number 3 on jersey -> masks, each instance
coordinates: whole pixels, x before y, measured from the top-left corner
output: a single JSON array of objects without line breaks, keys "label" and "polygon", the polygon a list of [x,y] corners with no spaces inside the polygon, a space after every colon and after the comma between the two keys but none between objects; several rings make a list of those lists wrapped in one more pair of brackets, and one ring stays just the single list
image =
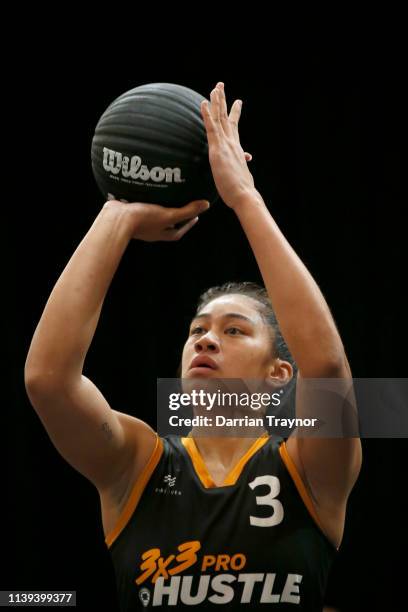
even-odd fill
[{"label": "number 3 on jersey", "polygon": [[282,503],[276,498],[280,491],[280,481],[276,476],[268,475],[258,476],[248,485],[252,490],[261,485],[267,485],[270,490],[266,495],[256,496],[256,501],[257,505],[263,505],[270,506],[273,510],[271,516],[264,518],[253,516],[249,517],[251,526],[265,527],[269,527],[277,525],[283,520],[284,512]]}]

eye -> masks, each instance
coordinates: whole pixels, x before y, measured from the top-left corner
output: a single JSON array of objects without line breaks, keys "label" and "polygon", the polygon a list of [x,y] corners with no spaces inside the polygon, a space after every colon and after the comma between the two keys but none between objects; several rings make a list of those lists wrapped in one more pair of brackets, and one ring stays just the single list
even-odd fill
[{"label": "eye", "polygon": [[[190,333],[192,335],[198,333],[197,330],[203,330],[203,328],[199,326],[198,326],[194,328],[193,328]],[[236,327],[231,327],[226,330],[226,331],[235,330],[240,334],[244,333],[241,330]],[[231,335],[235,335],[237,334],[233,334]]]},{"label": "eye", "polygon": [[[240,335],[241,334],[242,334],[241,330],[235,327],[232,327],[230,328],[226,331],[234,330],[238,331]],[[235,335],[237,334],[232,334]]]}]

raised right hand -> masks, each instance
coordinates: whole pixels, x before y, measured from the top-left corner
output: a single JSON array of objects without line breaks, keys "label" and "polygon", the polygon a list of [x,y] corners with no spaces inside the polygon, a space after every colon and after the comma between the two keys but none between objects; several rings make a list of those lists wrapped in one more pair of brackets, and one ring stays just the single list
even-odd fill
[{"label": "raised right hand", "polygon": [[[104,208],[114,208],[121,207],[125,210],[129,220],[129,233],[130,238],[137,239],[150,242],[155,241],[177,241],[193,227],[198,220],[198,215],[208,209],[210,205],[208,201],[199,200],[190,202],[190,203],[180,208],[170,208],[159,205],[135,202],[133,203],[124,203],[117,200],[109,200],[104,204]],[[185,223],[180,227],[178,224]]]}]

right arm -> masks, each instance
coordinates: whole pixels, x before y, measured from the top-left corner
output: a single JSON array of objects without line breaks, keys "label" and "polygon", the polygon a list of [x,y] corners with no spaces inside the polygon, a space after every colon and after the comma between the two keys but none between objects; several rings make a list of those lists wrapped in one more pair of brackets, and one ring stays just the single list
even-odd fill
[{"label": "right arm", "polygon": [[[87,352],[93,338],[107,291],[129,241],[133,238],[149,241],[162,240],[179,240],[194,224],[198,214],[209,207],[199,202],[193,202],[179,209],[166,208],[151,204],[124,204],[114,201],[105,204],[69,261],[53,289],[34,334],[25,363],[25,383],[28,396],[56,448],[67,461],[102,491],[126,477],[126,473],[136,464],[142,469],[152,453],[157,435],[146,423],[129,415],[112,410],[100,391],[82,372]],[[193,219],[180,229],[175,229],[173,225],[187,219]]]}]

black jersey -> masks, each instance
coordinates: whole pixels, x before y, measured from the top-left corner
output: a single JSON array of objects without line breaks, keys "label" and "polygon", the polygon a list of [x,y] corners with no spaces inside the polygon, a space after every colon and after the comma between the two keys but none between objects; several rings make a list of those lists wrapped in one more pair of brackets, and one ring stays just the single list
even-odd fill
[{"label": "black jersey", "polygon": [[135,486],[114,530],[105,540],[112,556],[121,612],[171,606],[175,609],[190,609],[194,606],[203,610],[268,609],[316,612],[321,610],[329,570],[337,550],[322,532],[316,512],[282,440],[266,436],[256,440],[227,477],[223,486],[215,486],[193,439],[170,436],[157,439],[156,447],[148,464]]}]

